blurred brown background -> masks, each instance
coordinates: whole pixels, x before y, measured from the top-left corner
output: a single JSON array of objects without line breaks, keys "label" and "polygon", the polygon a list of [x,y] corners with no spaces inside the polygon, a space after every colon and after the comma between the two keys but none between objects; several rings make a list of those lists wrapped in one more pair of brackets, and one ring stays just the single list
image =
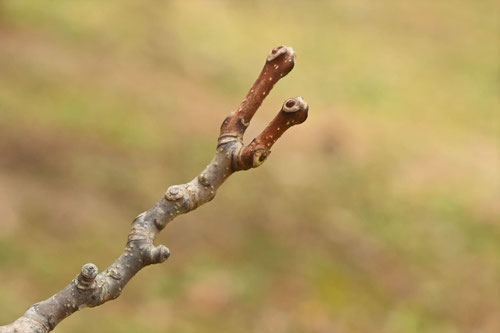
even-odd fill
[{"label": "blurred brown background", "polygon": [[190,181],[212,159],[221,120],[236,108],[261,69],[268,51],[276,45],[290,45],[298,52],[295,70],[277,85],[256,116],[245,138],[250,139],[276,114],[285,98],[301,95],[311,104],[309,120],[284,135],[262,168],[233,175],[212,202],[172,222],[158,239],[174,253],[166,263],[145,269],[128,286],[119,299],[96,309],[85,309],[62,322],[55,332],[500,332],[500,206],[498,1],[366,1],[186,1],[4,0],[0,2],[0,323],[7,323],[18,317],[34,302],[45,299],[71,281],[85,262],[94,262],[103,270],[122,251],[132,218],[150,207],[170,185]]}]

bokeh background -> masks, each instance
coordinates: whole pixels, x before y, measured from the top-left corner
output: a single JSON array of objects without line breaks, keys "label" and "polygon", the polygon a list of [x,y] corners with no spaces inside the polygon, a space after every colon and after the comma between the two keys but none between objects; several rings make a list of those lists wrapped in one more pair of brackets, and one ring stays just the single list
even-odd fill
[{"label": "bokeh background", "polygon": [[231,176],[214,201],[172,222],[157,239],[173,251],[169,262],[142,270],[117,300],[95,309],[86,309],[61,322],[55,332],[500,332],[500,136],[498,24],[499,3],[493,0],[355,1],[191,1],[1,0],[0,5],[0,323],[11,322],[35,302],[46,298],[67,284],[87,261],[105,269],[123,249],[132,219],[159,199],[169,185],[187,182],[199,173],[213,156],[220,123],[239,104],[259,72],[270,49],[283,43],[297,50],[297,68],[276,86],[257,114],[245,138],[251,140],[277,112],[285,98],[301,95],[311,104],[309,120],[284,135],[263,167]]}]

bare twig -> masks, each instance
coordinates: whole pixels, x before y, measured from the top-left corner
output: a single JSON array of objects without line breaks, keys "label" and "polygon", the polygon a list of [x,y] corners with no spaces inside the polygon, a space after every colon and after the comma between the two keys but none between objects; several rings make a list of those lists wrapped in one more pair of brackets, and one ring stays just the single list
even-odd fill
[{"label": "bare twig", "polygon": [[168,248],[162,245],[154,246],[155,237],[166,225],[178,215],[188,212],[213,199],[219,186],[234,172],[256,167],[262,164],[270,152],[270,148],[283,133],[293,125],[302,123],[307,118],[308,106],[301,97],[286,99],[281,110],[271,123],[247,146],[243,146],[243,135],[253,116],[276,82],[290,72],[295,62],[295,53],[290,47],[281,46],[272,50],[268,56],[264,68],[238,109],[227,117],[222,124],[216,152],[214,158],[201,174],[188,183],[170,186],[162,198],[149,210],[136,217],[132,224],[125,250],[115,262],[98,275],[98,268],[93,264],[87,264],[82,267],[81,271],[69,285],[48,299],[33,305],[19,319],[8,325],[0,327],[0,333],[22,332],[27,333],[42,333],[51,331],[61,321],[73,313],[85,307],[95,307],[118,297],[125,286],[134,275],[145,266],[164,262],[170,255]]}]

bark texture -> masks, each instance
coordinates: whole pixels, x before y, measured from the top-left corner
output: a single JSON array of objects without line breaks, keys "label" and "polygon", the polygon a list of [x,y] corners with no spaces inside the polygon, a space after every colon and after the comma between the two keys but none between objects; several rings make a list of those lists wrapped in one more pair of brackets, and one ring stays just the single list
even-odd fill
[{"label": "bark texture", "polygon": [[248,145],[243,145],[243,135],[253,116],[276,82],[291,71],[295,63],[295,53],[290,47],[280,46],[270,52],[261,73],[237,110],[229,115],[222,124],[214,158],[200,174],[188,183],[170,186],[160,200],[149,210],[140,214],[134,219],[123,253],[110,266],[100,273],[94,264],[85,264],[75,278],[67,286],[51,297],[33,305],[19,318],[10,324],[0,327],[0,333],[22,332],[27,333],[43,333],[51,331],[65,318],[84,307],[95,307],[118,297],[130,279],[140,270],[149,265],[164,262],[170,255],[169,249],[163,245],[155,246],[154,241],[159,232],[178,215],[186,213],[213,199],[218,189],[231,174],[238,171],[257,167],[262,164],[270,153],[270,148],[287,129],[306,120],[308,109],[307,103],[300,97],[287,99],[278,114],[264,130]]}]

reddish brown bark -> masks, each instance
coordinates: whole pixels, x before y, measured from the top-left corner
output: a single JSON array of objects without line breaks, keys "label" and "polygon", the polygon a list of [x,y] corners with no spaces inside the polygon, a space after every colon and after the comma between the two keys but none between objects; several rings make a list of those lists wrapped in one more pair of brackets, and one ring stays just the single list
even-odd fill
[{"label": "reddish brown bark", "polygon": [[235,137],[241,139],[253,116],[273,87],[280,79],[288,74],[293,68],[295,64],[295,53],[292,48],[285,46],[280,46],[271,50],[266,60],[266,62],[259,76],[236,111],[230,114],[224,121],[221,127],[219,140],[228,137]]}]

